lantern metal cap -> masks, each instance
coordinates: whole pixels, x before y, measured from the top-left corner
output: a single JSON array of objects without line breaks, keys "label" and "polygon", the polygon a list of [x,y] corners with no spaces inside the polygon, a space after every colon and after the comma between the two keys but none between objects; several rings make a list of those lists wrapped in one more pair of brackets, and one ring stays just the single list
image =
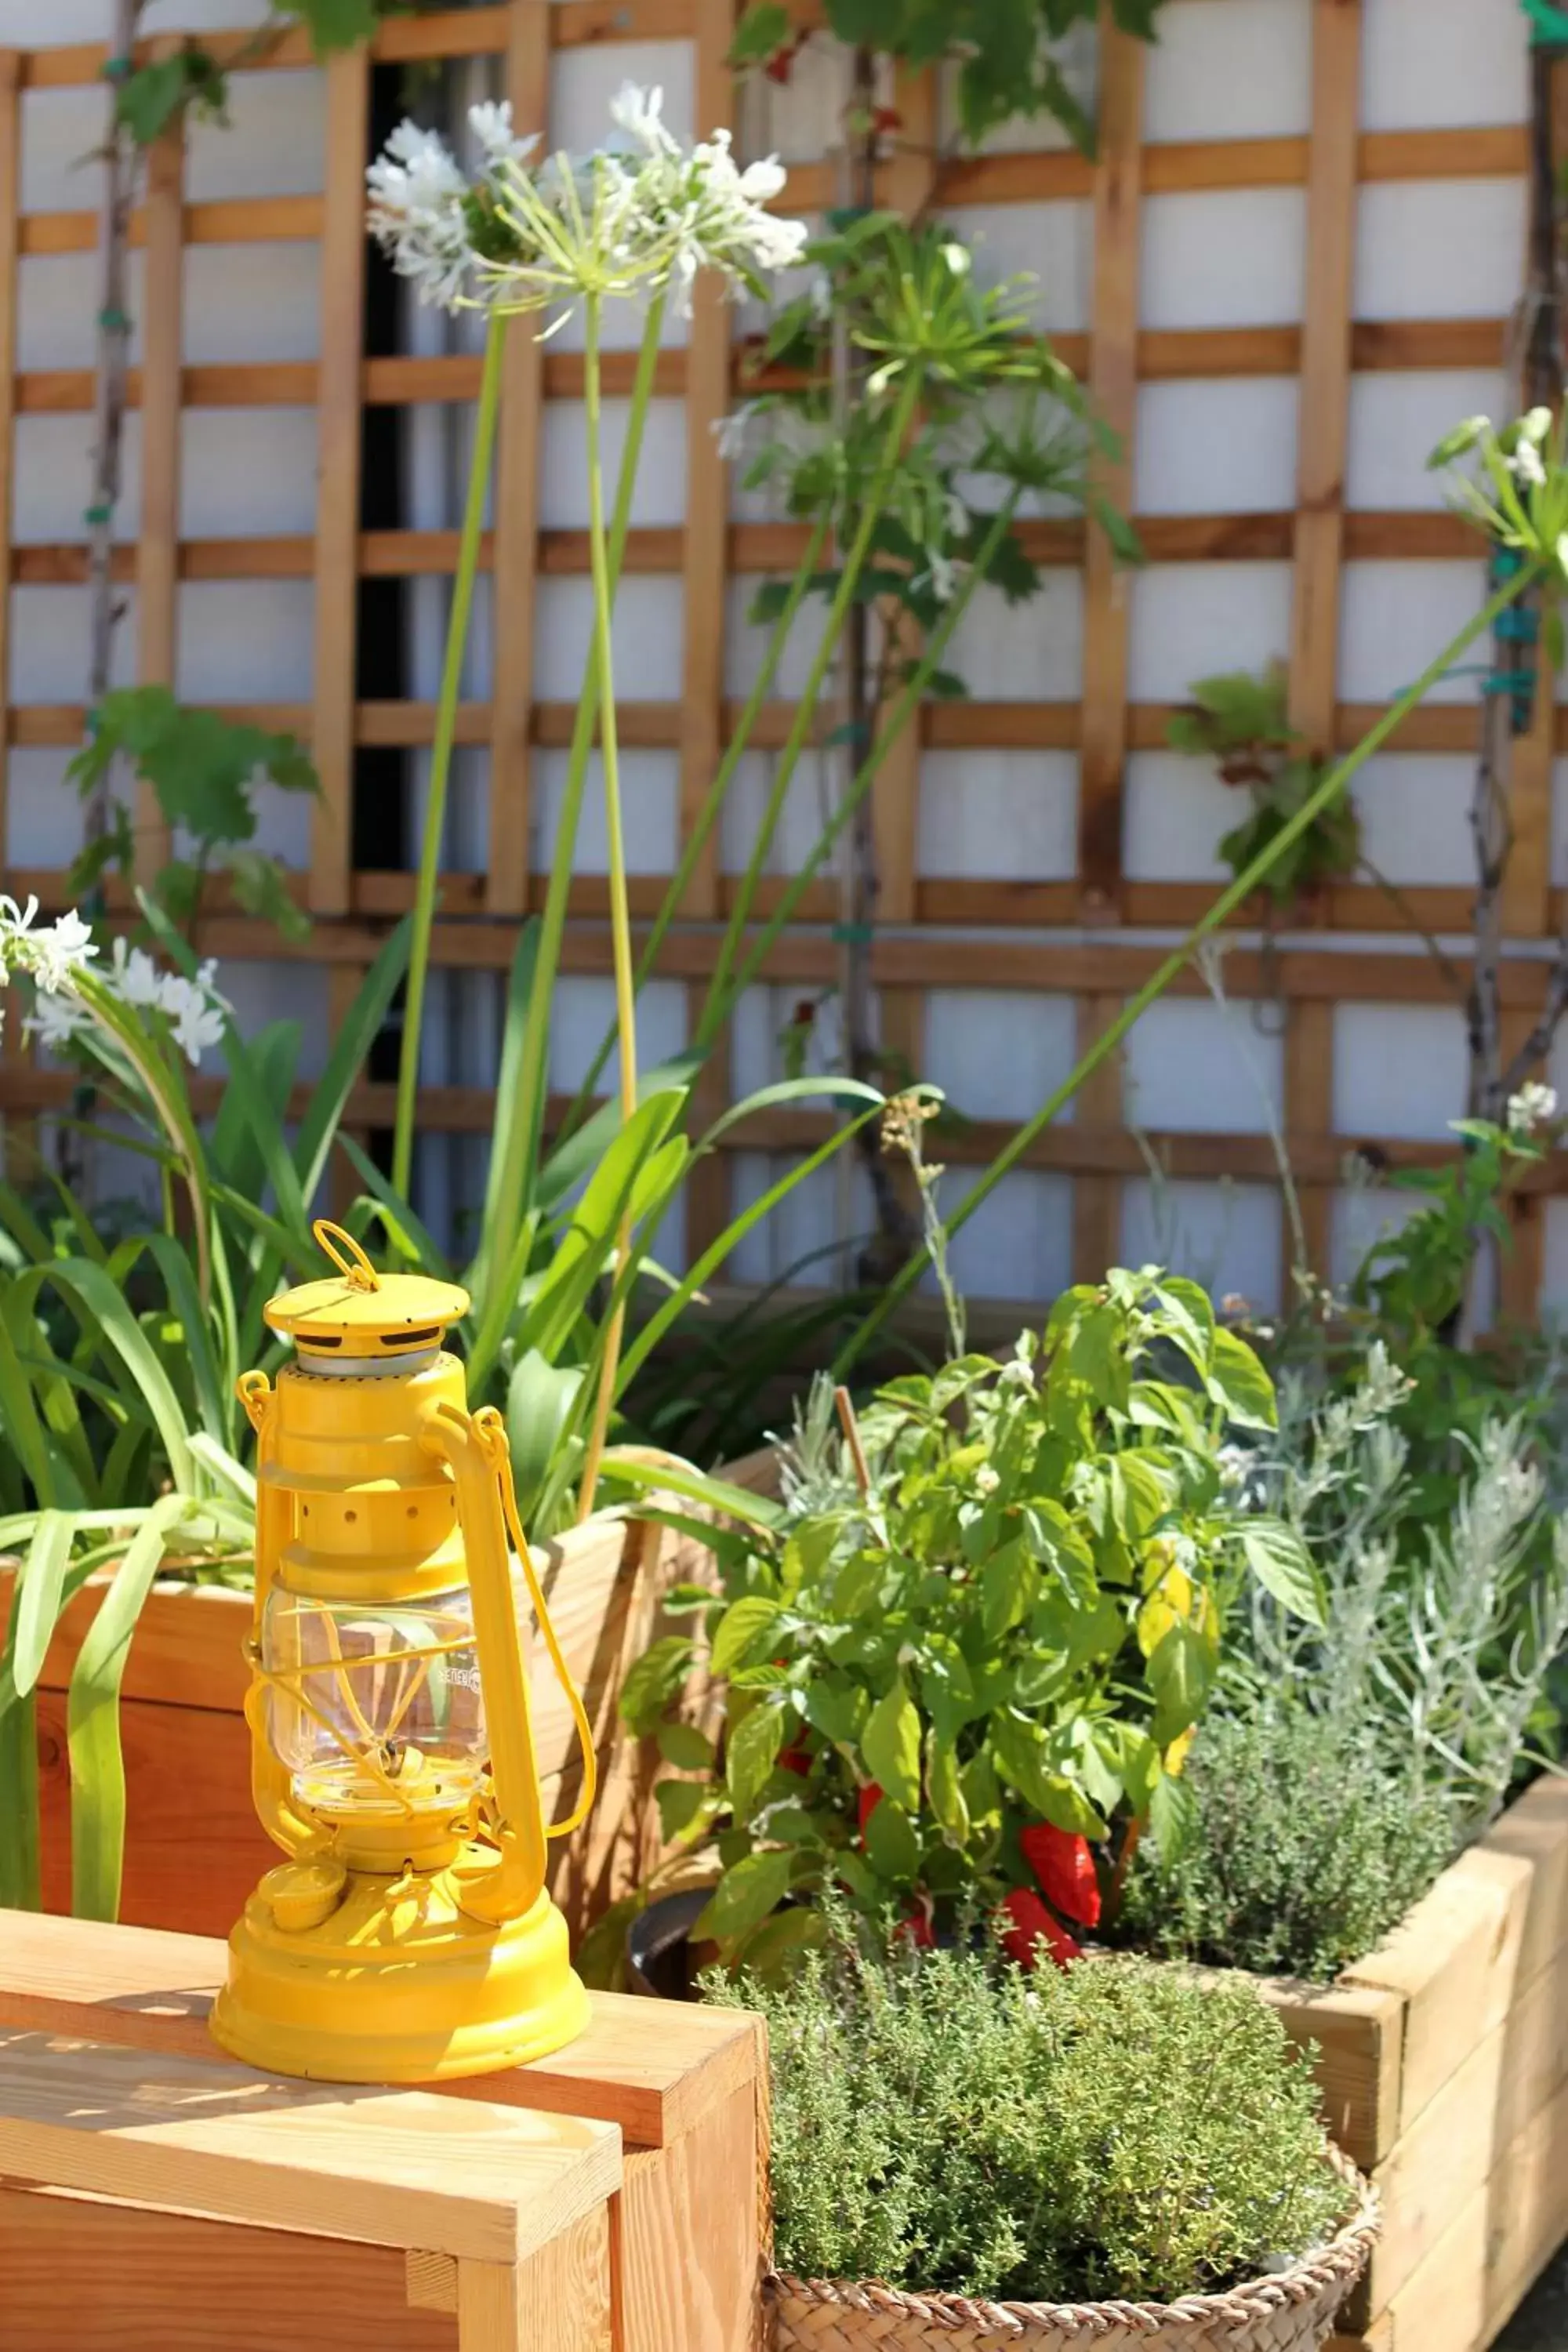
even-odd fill
[{"label": "lantern metal cap", "polygon": [[447,1329],[468,1310],[469,1296],[462,1287],[419,1275],[380,1274],[353,1236],[328,1220],[319,1220],[311,1226],[314,1237],[339,1272],[283,1292],[267,1304],[263,1316],[271,1329],[292,1339],[302,1357],[322,1362],[343,1358],[361,1361],[425,1355],[438,1346]]}]

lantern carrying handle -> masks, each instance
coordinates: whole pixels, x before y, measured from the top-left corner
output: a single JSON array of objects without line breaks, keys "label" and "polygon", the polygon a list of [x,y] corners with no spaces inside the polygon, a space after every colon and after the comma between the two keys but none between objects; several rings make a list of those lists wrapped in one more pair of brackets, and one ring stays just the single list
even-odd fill
[{"label": "lantern carrying handle", "polygon": [[324,1218],[314,1221],[311,1227],[312,1237],[353,1288],[359,1291],[378,1291],[383,1279],[355,1236],[335,1223]]}]

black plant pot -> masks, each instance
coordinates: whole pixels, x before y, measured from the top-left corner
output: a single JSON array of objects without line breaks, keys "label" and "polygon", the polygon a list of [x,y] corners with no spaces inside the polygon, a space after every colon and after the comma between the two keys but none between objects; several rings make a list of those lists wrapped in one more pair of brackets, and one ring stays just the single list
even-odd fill
[{"label": "black plant pot", "polygon": [[697,1999],[698,1948],[690,1942],[690,1930],[710,1899],[711,1889],[698,1889],[655,1899],[634,1919],[626,1934],[627,1975],[631,1991],[648,1997],[689,2000]]}]

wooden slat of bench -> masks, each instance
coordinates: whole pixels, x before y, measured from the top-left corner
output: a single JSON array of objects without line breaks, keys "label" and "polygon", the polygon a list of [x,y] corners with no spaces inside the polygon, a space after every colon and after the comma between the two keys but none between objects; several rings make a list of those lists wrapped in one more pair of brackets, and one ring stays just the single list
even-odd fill
[{"label": "wooden slat of bench", "polygon": [[[759,2072],[761,2024],[747,2014],[681,2003],[653,2005],[627,1996],[594,1994],[588,2032],[564,2050],[528,2066],[440,2086],[443,2095],[550,2114],[588,2116],[617,2126],[630,2146],[662,2147],[679,2137]],[[0,2026],[72,2034],[225,2066],[232,2063],[210,2042],[205,2021],[226,1969],[225,1947],[214,1939],[0,1910]]]},{"label": "wooden slat of bench", "polygon": [[361,2090],[271,2077],[227,2062],[124,2048],[43,2033],[0,2032],[0,2171],[18,2179],[213,2217],[511,2263],[544,2245],[619,2190],[621,2139],[614,2126],[408,2091]]}]

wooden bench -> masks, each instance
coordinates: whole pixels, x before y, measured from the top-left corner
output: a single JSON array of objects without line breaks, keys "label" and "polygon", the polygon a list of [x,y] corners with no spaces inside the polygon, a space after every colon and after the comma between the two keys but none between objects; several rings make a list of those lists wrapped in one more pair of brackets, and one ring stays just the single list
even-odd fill
[{"label": "wooden bench", "polygon": [[571,2048],[534,2065],[429,2091],[363,2091],[263,2077],[228,2059],[208,2038],[205,2019],[224,1969],[224,1947],[207,1939],[0,1910],[0,2341],[12,2352],[759,2352],[765,2231],[765,2063],[761,2022],[740,2013],[595,1995],[591,2030]]}]

